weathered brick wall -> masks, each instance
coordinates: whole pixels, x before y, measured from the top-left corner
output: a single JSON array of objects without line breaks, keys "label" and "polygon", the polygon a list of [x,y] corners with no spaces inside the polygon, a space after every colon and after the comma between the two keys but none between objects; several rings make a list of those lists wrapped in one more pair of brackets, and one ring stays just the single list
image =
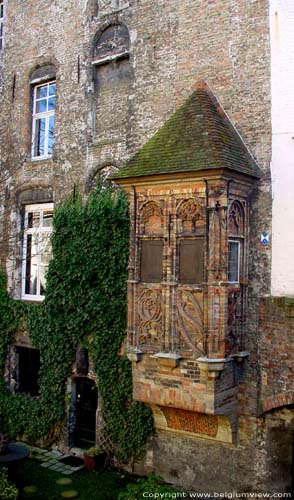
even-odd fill
[{"label": "weathered brick wall", "polygon": [[270,0],[271,79],[272,121],[272,158],[271,167],[273,186],[273,219],[272,242],[272,282],[271,295],[276,296],[294,296],[294,261],[292,257],[294,248],[294,241],[293,232],[288,229],[294,225],[293,194],[292,186],[294,181],[293,144],[294,120],[294,100],[293,96],[294,68],[292,56],[294,48],[294,34],[292,28],[294,20],[294,5],[292,1]]},{"label": "weathered brick wall", "polygon": [[260,305],[260,326],[261,334],[259,351],[261,371],[261,410],[266,411],[286,405],[294,404],[294,375],[293,371],[294,341],[293,335],[294,329],[294,300],[289,298],[275,298],[269,297],[261,300]]},{"label": "weathered brick wall", "polygon": [[[229,444],[219,443],[213,440],[193,438],[174,432],[160,430],[150,445],[150,449],[147,455],[147,465],[149,463],[149,469],[164,477],[168,481],[174,484],[180,485],[186,490],[202,492],[230,494],[234,491],[248,492],[253,491],[261,491],[262,488],[258,485],[258,479],[255,466],[257,458],[258,449],[257,442],[246,443],[246,447]],[[246,432],[256,435],[257,429],[256,422],[248,420],[243,423],[247,427]],[[140,471],[138,465],[135,470]]]},{"label": "weathered brick wall", "polygon": [[[98,1],[99,9],[95,0],[57,0],[53,2],[30,0],[23,2],[10,0],[7,4],[5,49],[0,62],[1,118],[0,129],[2,162],[11,174],[5,205],[3,235],[12,244],[2,248],[2,261],[5,265],[8,252],[11,258],[8,267],[11,288],[18,297],[20,241],[14,239],[18,234],[19,193],[25,189],[52,189],[56,201],[71,192],[75,183],[84,192],[92,176],[104,165],[122,165],[166,120],[169,115],[190,95],[198,80],[204,78],[211,87],[266,175],[252,197],[249,270],[249,311],[244,346],[250,353],[239,389],[239,409],[240,417],[238,439],[241,444],[230,447],[181,438],[168,433],[158,437],[154,450],[154,468],[168,479],[173,476],[172,467],[168,471],[165,456],[171,456],[171,462],[177,462],[178,477],[183,486],[197,485],[206,489],[212,475],[211,487],[222,489],[221,482],[228,487],[252,488],[256,455],[253,451],[257,430],[255,418],[260,380],[257,355],[258,331],[258,299],[269,292],[270,250],[258,246],[260,230],[270,230],[271,203],[269,166],[271,151],[269,39],[267,2],[242,0],[139,0],[122,1],[117,11],[111,10],[111,0]],[[30,75],[37,65],[52,63],[56,66],[57,98],[54,153],[52,159],[30,161],[31,122],[31,94],[29,82]],[[103,87],[104,97],[100,100],[95,88],[92,61],[94,40],[98,31],[115,22],[123,23],[128,27],[130,35],[129,75],[127,85],[121,84]],[[237,477],[237,470],[242,466],[242,477]],[[268,378],[275,378],[273,368]],[[98,112],[94,131],[94,116]],[[120,85],[124,96],[119,97]],[[220,466],[225,472],[220,476]]]}]

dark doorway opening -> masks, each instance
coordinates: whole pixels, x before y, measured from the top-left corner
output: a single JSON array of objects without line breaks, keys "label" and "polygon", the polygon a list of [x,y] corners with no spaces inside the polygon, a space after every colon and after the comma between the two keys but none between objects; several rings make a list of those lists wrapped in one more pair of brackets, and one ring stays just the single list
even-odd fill
[{"label": "dark doorway opening", "polygon": [[75,403],[76,415],[74,433],[74,445],[81,447],[89,447],[95,443],[96,433],[96,415],[98,395],[98,391],[94,381],[83,377],[75,379]]}]

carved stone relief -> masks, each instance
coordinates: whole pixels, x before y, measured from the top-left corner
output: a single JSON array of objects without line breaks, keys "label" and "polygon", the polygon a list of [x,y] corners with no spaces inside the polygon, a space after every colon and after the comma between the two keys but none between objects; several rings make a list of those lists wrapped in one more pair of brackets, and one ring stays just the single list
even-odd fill
[{"label": "carved stone relief", "polygon": [[201,229],[204,229],[204,205],[197,199],[193,198],[189,198],[180,202],[177,209],[177,214],[179,221],[178,233],[190,233],[201,232]]},{"label": "carved stone relief", "polygon": [[216,280],[220,279],[220,268],[226,268],[227,250],[227,211],[226,207],[222,207],[217,205],[210,209],[209,218],[209,254],[208,265],[210,268],[215,270],[215,278]]},{"label": "carved stone relief", "polygon": [[176,329],[179,339],[180,348],[190,350],[200,355],[204,353],[203,338],[203,312],[202,307],[203,295],[193,291],[178,289],[177,296],[177,306]]},{"label": "carved stone relief", "polygon": [[139,292],[138,313],[138,327],[139,345],[144,345],[148,344],[156,347],[160,343],[163,332],[162,331],[162,296],[161,291],[148,288],[141,288]]},{"label": "carved stone relief", "polygon": [[233,201],[230,207],[229,216],[229,231],[230,235],[236,235],[236,236],[245,234],[244,233],[244,210],[241,204],[237,201]]},{"label": "carved stone relief", "polygon": [[149,234],[162,234],[163,230],[163,211],[161,205],[157,202],[153,201],[149,201],[149,202],[145,204],[141,207],[140,216],[140,223],[141,221],[140,228],[142,233]]},{"label": "carved stone relief", "polygon": [[241,339],[242,331],[242,295],[240,290],[229,293],[228,300],[228,316],[226,336],[226,355],[230,355],[236,353],[240,348]]}]

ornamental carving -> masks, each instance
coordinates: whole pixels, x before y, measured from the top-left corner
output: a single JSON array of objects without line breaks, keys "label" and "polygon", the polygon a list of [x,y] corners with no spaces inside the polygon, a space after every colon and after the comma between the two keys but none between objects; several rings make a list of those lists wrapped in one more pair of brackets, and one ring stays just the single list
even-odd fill
[{"label": "ornamental carving", "polygon": [[[178,336],[179,334],[180,347],[184,349],[187,348],[198,354],[203,354],[204,350],[203,345],[203,313],[202,306],[196,294],[188,290],[178,290],[177,303],[177,314],[176,323]],[[201,292],[201,302],[203,296]]]},{"label": "ornamental carving", "polygon": [[162,334],[162,297],[160,291],[151,289],[142,289],[139,298],[138,306],[139,324],[138,330],[139,334],[139,345],[149,344],[156,345],[160,342]]},{"label": "ornamental carving", "polygon": [[235,291],[228,294],[228,317],[227,321],[226,342],[226,355],[231,355],[239,351],[241,342],[242,330],[242,322],[243,318],[242,309],[242,296],[240,291]]},{"label": "ornamental carving", "polygon": [[243,235],[244,233],[244,211],[242,205],[237,201],[233,201],[230,208],[229,215],[229,231],[230,235]]},{"label": "ornamental carving", "polygon": [[180,231],[192,233],[195,233],[197,227],[203,227],[204,219],[204,209],[203,205],[197,199],[193,198],[189,198],[182,201],[180,203],[177,210],[177,215],[181,222],[181,226]]},{"label": "ornamental carving", "polygon": [[161,206],[158,202],[150,201],[145,204],[141,209],[140,219],[141,225],[141,232],[151,234],[161,234],[163,231],[163,211]]},{"label": "ornamental carving", "polygon": [[227,211],[226,207],[222,207],[217,205],[210,209],[209,220],[209,243],[208,266],[216,271],[215,279],[220,279],[219,274],[220,268],[224,268],[226,265],[227,255],[226,251],[227,245]]},{"label": "ornamental carving", "polygon": [[164,415],[167,423],[167,427],[173,429],[180,430],[197,434],[202,434],[214,438],[217,436],[218,428],[218,417],[214,415],[208,415],[180,409],[165,407],[160,406],[160,409]]}]

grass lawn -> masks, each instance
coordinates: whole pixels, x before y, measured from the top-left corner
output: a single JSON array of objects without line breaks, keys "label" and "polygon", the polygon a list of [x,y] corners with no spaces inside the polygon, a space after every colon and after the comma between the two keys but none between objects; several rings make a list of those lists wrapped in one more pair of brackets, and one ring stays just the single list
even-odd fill
[{"label": "grass lawn", "polygon": [[[80,471],[68,476],[40,467],[40,463],[32,459],[27,459],[20,464],[14,476],[13,481],[19,489],[20,493],[19,499],[30,498],[37,500],[61,500],[61,493],[66,490],[75,490],[79,493],[78,500],[116,500],[119,492],[125,487],[124,475],[110,470],[102,470],[98,472],[91,472],[83,469]],[[29,497],[23,492],[23,488],[32,485],[37,486],[37,492]],[[67,477],[73,481],[68,485],[62,485],[56,484],[56,480]]]}]

